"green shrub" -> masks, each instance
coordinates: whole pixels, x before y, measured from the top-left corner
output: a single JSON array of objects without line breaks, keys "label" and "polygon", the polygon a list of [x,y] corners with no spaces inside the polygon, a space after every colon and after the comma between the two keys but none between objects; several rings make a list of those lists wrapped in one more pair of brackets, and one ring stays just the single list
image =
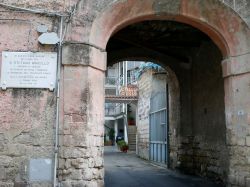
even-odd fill
[{"label": "green shrub", "polygon": [[117,142],[118,146],[121,147],[126,146],[128,144],[123,140],[121,140]]},{"label": "green shrub", "polygon": [[126,152],[127,152],[128,148],[128,144],[123,140],[119,141],[117,143],[121,151]]}]

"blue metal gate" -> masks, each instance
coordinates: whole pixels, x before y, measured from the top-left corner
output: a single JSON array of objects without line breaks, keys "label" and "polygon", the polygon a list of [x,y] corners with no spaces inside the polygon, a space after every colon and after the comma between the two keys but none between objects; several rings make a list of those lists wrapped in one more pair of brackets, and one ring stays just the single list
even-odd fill
[{"label": "blue metal gate", "polygon": [[149,156],[150,154],[150,160],[156,162],[166,164],[168,163],[168,140],[167,115],[167,96],[166,92],[161,92],[152,96],[150,102],[150,127],[149,131],[150,145],[149,149],[150,151]]}]

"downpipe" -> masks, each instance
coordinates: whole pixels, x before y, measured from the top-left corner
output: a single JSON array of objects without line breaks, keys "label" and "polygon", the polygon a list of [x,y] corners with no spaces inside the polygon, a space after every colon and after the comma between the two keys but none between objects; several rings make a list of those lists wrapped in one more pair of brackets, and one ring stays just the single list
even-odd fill
[{"label": "downpipe", "polygon": [[57,78],[56,97],[56,116],[55,133],[54,152],[54,165],[53,182],[53,187],[57,187],[58,182],[57,175],[58,160],[59,144],[59,119],[60,101],[60,81],[61,71],[62,55],[63,29],[64,17],[61,16],[60,19],[60,37],[59,35],[60,40],[58,44],[58,51],[57,74]]}]

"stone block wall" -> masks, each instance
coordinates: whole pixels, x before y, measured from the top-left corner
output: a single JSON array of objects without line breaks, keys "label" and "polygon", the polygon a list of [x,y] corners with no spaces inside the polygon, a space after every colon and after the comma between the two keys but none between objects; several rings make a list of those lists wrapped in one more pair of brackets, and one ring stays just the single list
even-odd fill
[{"label": "stone block wall", "polygon": [[149,125],[150,105],[150,99],[155,93],[160,92],[166,91],[166,83],[167,85],[166,78],[166,74],[155,74],[155,70],[146,70],[141,76],[138,82],[139,94],[137,113],[138,117],[137,118],[137,142],[138,154],[141,158],[148,159],[149,159]]},{"label": "stone block wall", "polygon": [[143,73],[138,82],[138,92],[139,94],[137,107],[137,115],[138,115],[136,124],[137,124],[137,149],[138,154],[141,158],[148,159],[149,159],[149,123],[150,103],[150,99],[152,91],[152,71],[147,71]]},{"label": "stone block wall", "polygon": [[192,103],[191,107],[192,115],[192,131],[184,136],[182,134],[182,138],[179,143],[178,156],[180,167],[184,171],[206,176],[221,181],[225,181],[227,175],[229,163],[228,162],[229,152],[226,143],[226,128],[225,115],[224,92],[224,81],[222,75],[222,69],[220,63],[222,58],[218,49],[211,43],[204,43],[194,57],[192,65],[191,90],[191,99]]},{"label": "stone block wall", "polygon": [[[231,82],[231,88],[225,87],[226,92],[229,88],[234,94],[231,96],[235,98],[235,103],[231,103],[231,105],[235,105],[238,109],[235,109],[231,112],[227,111],[226,119],[228,123],[227,124],[227,134],[226,136],[230,161],[229,162],[228,183],[232,186],[249,186],[250,170],[249,171],[250,163],[250,148],[249,144],[250,128],[250,119],[249,115],[250,111],[249,106],[250,100],[244,102],[241,98],[248,98],[248,94],[250,90],[250,87],[244,85],[249,85],[250,83],[249,73],[243,74],[237,77],[237,79],[229,78],[226,80]],[[226,102],[228,105],[228,101],[226,98]],[[234,124],[237,120],[237,125]]]},{"label": "stone block wall", "polygon": [[31,182],[29,179],[29,163],[31,159],[36,159],[40,158],[53,160],[54,146],[54,120],[55,110],[54,105],[55,99],[54,94],[44,90],[43,91],[35,90],[24,90],[10,89],[6,91],[1,91],[0,95],[5,97],[4,99],[0,99],[0,110],[3,111],[0,115],[0,137],[1,141],[0,158],[0,167],[1,172],[0,177],[1,179],[0,186],[4,186],[8,184],[11,186],[22,184],[29,184],[32,186],[36,182]]},{"label": "stone block wall", "polygon": [[[59,180],[63,186],[83,186],[98,187],[104,185],[103,176],[104,178],[103,157],[104,135],[104,69],[97,69],[87,66],[89,65],[76,64],[73,66],[69,65],[75,57],[78,52],[73,50],[64,54],[65,57],[63,61],[64,67],[63,76],[63,117],[63,123],[60,130],[60,141]],[[89,53],[83,53],[77,57],[79,62],[88,63],[86,62],[92,63],[91,60],[87,61],[81,59],[89,59]],[[101,58],[107,54],[104,53],[99,53],[95,54],[95,59],[104,60]]]},{"label": "stone block wall", "polygon": [[[80,44],[72,44],[68,41],[86,41],[90,30],[92,22],[101,9],[112,1],[99,2],[95,1],[20,1],[3,1],[3,3],[14,7],[1,6],[0,20],[1,24],[0,51],[22,51],[57,52],[57,46],[39,45],[38,40],[39,34],[36,29],[38,25],[43,24],[47,26],[49,32],[56,32],[59,36],[60,21],[61,15],[65,16],[63,26],[64,42],[65,42],[63,50],[64,67],[62,67],[61,81],[60,116],[60,130],[58,178],[62,186],[72,186],[76,185],[85,186],[103,186],[103,177],[104,173],[103,164],[103,146],[104,118],[103,114],[104,108],[104,73],[106,66],[105,60],[106,54],[103,50]],[[44,89],[9,89],[6,91],[0,91],[0,141],[0,171],[0,186],[52,186],[54,161],[55,122],[56,114],[56,92],[50,92]],[[30,181],[29,176],[29,162],[33,159],[45,159],[52,162],[51,173],[51,180],[34,182]],[[39,14],[16,8],[19,7],[29,9],[41,12]],[[69,20],[70,14],[73,15]]]}]

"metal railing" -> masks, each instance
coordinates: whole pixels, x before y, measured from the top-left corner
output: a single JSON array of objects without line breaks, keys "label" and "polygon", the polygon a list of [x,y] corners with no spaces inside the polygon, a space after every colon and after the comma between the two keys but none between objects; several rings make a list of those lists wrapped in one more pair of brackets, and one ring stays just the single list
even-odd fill
[{"label": "metal railing", "polygon": [[114,103],[105,103],[105,116],[115,116],[119,115],[123,113],[123,106],[122,104]]},{"label": "metal railing", "polygon": [[117,78],[115,77],[106,77],[105,80],[105,85],[111,85],[116,86],[117,84]]}]

